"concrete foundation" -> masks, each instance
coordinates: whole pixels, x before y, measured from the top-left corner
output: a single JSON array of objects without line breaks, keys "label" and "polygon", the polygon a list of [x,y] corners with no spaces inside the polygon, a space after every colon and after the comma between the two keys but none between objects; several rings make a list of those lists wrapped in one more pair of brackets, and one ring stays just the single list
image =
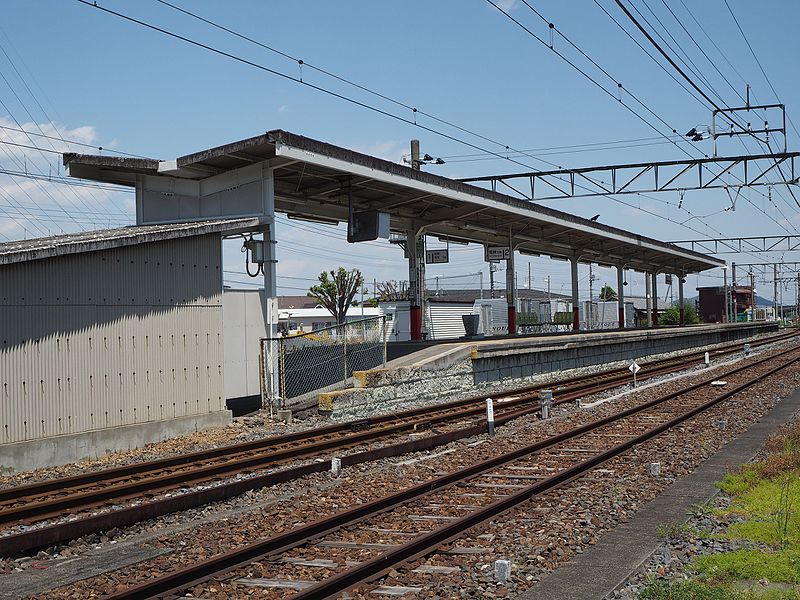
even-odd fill
[{"label": "concrete foundation", "polygon": [[224,410],[208,414],[183,417],[161,421],[153,421],[137,424],[97,430],[76,434],[56,436],[43,439],[0,445],[0,473],[4,474],[72,463],[85,459],[94,459],[110,452],[134,449],[148,444],[214,427],[226,426],[232,421],[231,411]]}]

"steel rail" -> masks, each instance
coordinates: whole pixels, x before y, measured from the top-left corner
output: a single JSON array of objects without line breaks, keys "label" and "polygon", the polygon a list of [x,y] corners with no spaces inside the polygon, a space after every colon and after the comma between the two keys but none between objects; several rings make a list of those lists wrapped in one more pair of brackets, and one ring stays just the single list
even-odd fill
[{"label": "steel rail", "polygon": [[[234,445],[230,445],[183,454],[177,456],[132,464],[88,473],[0,489],[0,504],[19,498],[27,498],[53,491],[62,491],[67,488],[107,481],[114,478],[146,475],[148,471],[157,471],[221,457],[226,457],[234,453],[243,453],[263,450],[299,441],[308,442],[309,435],[316,438],[359,430],[368,427],[396,421],[404,421],[419,416],[424,418],[434,412],[445,411],[473,404],[483,404],[487,396],[479,395],[429,407],[424,407],[317,428],[313,432],[302,431]],[[579,376],[536,386],[527,386],[504,392],[502,397],[535,392],[546,387],[556,388],[587,382],[590,377],[602,377],[616,374],[627,375],[627,368],[613,369],[588,376]],[[642,377],[647,376],[647,368],[674,363],[681,364],[704,353],[699,353],[642,364]],[[752,342],[753,347],[780,341],[797,334],[791,333]],[[709,352],[713,357],[730,353],[726,348],[739,347],[738,343]],[[482,405],[470,414],[477,414],[483,411]]]},{"label": "steel rail", "polygon": [[[706,386],[719,377],[728,377],[773,360],[773,355],[716,375],[641,404],[521,448],[405,489],[390,495],[296,528],[284,533],[221,554],[106,596],[106,600],[126,600],[155,598],[178,593],[188,588],[247,565],[256,560],[264,560],[368,518],[512,461],[657,406],[667,401]],[[389,561],[403,562],[428,551],[431,544],[438,545],[458,535],[460,531],[503,512],[537,494],[567,482],[589,469],[701,412],[770,375],[800,360],[799,355],[772,369],[633,439],[618,445],[567,470],[477,511],[479,518],[470,515],[458,521],[463,529],[454,529],[451,524],[424,535],[410,543],[392,550],[299,593],[295,598],[327,598],[364,580],[376,577],[392,568]],[[798,348],[792,348],[781,355],[797,352]]]},{"label": "steel rail", "polygon": [[[60,543],[81,536],[131,524],[233,497],[249,491],[284,482],[329,469],[327,463],[315,462],[217,485],[133,506],[97,514],[47,526],[31,528],[23,532],[0,537],[0,556],[12,556]],[[481,420],[478,424],[410,441],[387,445],[379,448],[342,456],[343,466],[350,466],[387,457],[434,448],[462,438],[482,434],[485,430],[485,420]],[[608,371],[600,375],[622,371],[619,375],[610,378],[590,377],[591,382],[567,388],[556,388],[555,405],[572,401],[581,396],[616,387],[618,381],[630,377],[626,369]],[[523,398],[506,404],[498,410],[494,425],[500,426],[516,418],[539,411],[538,403],[521,409],[507,410],[511,406],[526,402],[529,398]],[[641,380],[672,371],[690,362],[684,357],[651,363],[659,367],[647,371]],[[148,488],[148,496],[174,487]],[[48,514],[37,513],[39,520],[64,513],[52,512]],[[757,345],[779,341],[776,336],[753,344]],[[139,497],[132,494],[128,496],[115,496],[116,501]],[[103,505],[96,503],[77,507],[82,510]],[[734,351],[717,349],[715,356]],[[480,408],[471,412],[480,413],[484,410]],[[792,336],[780,336],[781,340]],[[580,377],[572,379],[580,381]]]},{"label": "steel rail", "polygon": [[387,573],[403,563],[428,554],[439,546],[459,537],[462,533],[476,525],[499,516],[538,495],[559,488],[632,448],[649,440],[707,410],[721,402],[800,360],[799,356],[771,369],[766,373],[745,382],[665,422],[593,456],[548,478],[440,527],[409,542],[348,569],[294,595],[293,600],[322,600],[360,584],[368,582]]}]

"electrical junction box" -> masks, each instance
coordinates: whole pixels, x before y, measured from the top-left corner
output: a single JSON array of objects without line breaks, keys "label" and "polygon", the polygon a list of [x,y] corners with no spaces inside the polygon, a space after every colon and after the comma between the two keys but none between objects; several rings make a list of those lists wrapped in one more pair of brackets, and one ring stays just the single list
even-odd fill
[{"label": "electrical junction box", "polygon": [[250,252],[250,262],[254,264],[262,264],[265,262],[264,241],[260,240],[250,239],[246,244]]},{"label": "electrical junction box", "polygon": [[390,217],[389,213],[382,213],[376,210],[354,212],[348,224],[348,242],[353,243],[357,242],[370,241],[380,238],[387,239],[390,237]]}]

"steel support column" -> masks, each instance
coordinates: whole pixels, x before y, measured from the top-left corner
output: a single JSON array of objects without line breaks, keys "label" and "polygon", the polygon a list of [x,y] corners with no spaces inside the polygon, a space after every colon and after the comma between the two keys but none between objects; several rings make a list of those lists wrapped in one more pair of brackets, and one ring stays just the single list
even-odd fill
[{"label": "steel support column", "polygon": [[578,331],[580,328],[579,301],[578,286],[578,258],[575,256],[570,259],[571,273],[572,308],[573,312],[573,331]]},{"label": "steel support column", "polygon": [[507,314],[508,322],[507,329],[509,335],[517,335],[516,316],[516,282],[514,266],[514,250],[513,239],[509,235],[509,257],[506,262],[506,286]]},{"label": "steel support column", "polygon": [[653,270],[652,275],[652,297],[653,301],[652,318],[652,326],[657,328],[658,324],[658,301],[657,280],[658,272]]},{"label": "steel support column", "polygon": [[618,325],[620,329],[625,328],[625,317],[624,294],[623,290],[624,288],[624,265],[617,265],[617,285],[618,307]]},{"label": "steel support column", "polygon": [[[265,337],[275,339],[278,335],[277,263],[277,241],[276,236],[274,174],[272,169],[264,165],[262,169],[261,179],[262,187],[262,217],[267,221],[266,225],[260,228],[263,237],[265,262],[262,269],[264,281],[264,293],[262,307],[262,311],[265,327]],[[265,381],[269,397],[275,402],[280,393],[279,372],[276,361],[272,360],[265,368],[267,381]]]},{"label": "steel support column", "polygon": [[425,235],[414,228],[407,231],[406,245],[408,258],[409,277],[410,323],[410,338],[414,341],[423,340],[424,298],[424,287],[425,267],[424,263],[425,253]]},{"label": "steel support column", "polygon": [[652,327],[652,321],[651,317],[652,311],[652,279],[649,272],[644,272],[645,284],[646,307],[645,318],[645,327]]},{"label": "steel support column", "polygon": [[683,327],[686,323],[685,317],[684,296],[684,277],[681,273],[674,275],[677,277],[678,285],[679,318],[679,324]]},{"label": "steel support column", "polygon": [[730,314],[729,303],[730,298],[728,282],[727,267],[723,267],[724,301],[724,314],[723,323],[728,323]]}]

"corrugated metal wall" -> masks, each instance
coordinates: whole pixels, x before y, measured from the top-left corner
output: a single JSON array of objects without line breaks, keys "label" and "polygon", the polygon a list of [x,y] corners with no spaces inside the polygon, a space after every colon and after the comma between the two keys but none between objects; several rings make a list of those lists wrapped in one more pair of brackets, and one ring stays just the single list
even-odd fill
[{"label": "corrugated metal wall", "polygon": [[224,410],[221,266],[221,248],[218,235],[207,235],[0,266],[0,444],[157,420]]},{"label": "corrugated metal wall", "polygon": [[465,336],[465,329],[463,324],[462,315],[469,314],[473,314],[473,305],[461,304],[435,303],[431,302],[427,304],[428,312],[429,338],[434,340],[459,338]]}]

